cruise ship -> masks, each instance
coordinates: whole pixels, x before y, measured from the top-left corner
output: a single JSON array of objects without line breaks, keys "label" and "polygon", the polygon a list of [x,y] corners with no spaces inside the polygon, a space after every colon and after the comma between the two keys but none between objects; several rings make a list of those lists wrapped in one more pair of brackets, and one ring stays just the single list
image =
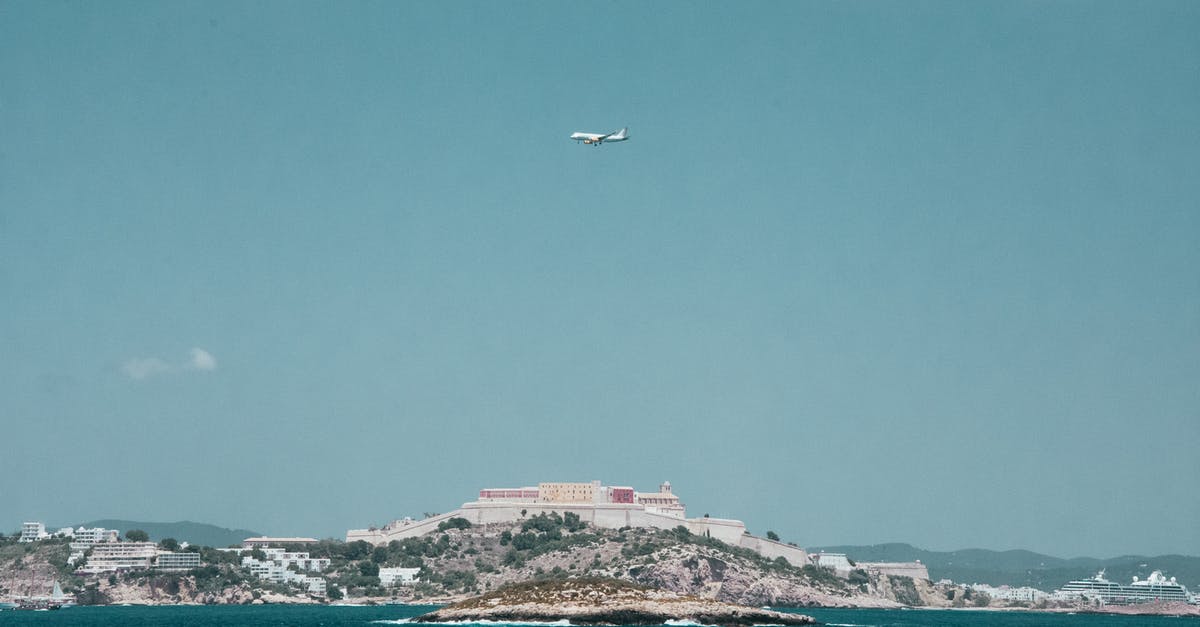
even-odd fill
[{"label": "cruise ship", "polygon": [[1124,585],[1104,579],[1105,571],[1101,570],[1096,576],[1088,579],[1070,581],[1052,595],[1055,600],[1099,600],[1102,604],[1125,605],[1153,602],[1196,602],[1184,586],[1178,583],[1174,577],[1168,579],[1159,571],[1155,571],[1145,580],[1134,577],[1132,583]]}]

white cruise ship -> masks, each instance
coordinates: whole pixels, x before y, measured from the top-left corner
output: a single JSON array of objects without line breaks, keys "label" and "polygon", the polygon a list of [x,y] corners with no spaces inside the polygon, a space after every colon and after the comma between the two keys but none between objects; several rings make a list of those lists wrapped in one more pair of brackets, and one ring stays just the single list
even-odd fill
[{"label": "white cruise ship", "polygon": [[1181,602],[1186,603],[1195,601],[1184,586],[1178,583],[1174,577],[1168,579],[1159,571],[1154,571],[1145,581],[1134,577],[1131,584],[1124,585],[1104,579],[1105,571],[1101,570],[1096,576],[1088,579],[1070,581],[1052,595],[1055,600],[1098,600],[1103,604],[1126,605],[1158,601],[1165,602]]}]

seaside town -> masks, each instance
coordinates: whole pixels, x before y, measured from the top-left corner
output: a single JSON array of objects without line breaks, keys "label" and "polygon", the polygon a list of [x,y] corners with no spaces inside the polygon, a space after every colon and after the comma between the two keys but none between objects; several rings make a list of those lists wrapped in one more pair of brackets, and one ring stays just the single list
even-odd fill
[{"label": "seaside town", "polygon": [[[654,584],[672,580],[661,572],[673,559],[693,570],[693,579],[710,578],[709,587],[682,591],[731,596],[733,578],[715,573],[714,555],[733,556],[746,565],[749,580],[790,578],[800,592],[754,593],[742,588],[735,600],[764,604],[796,604],[880,607],[909,606],[1059,608],[1115,608],[1151,604],[1198,605],[1200,600],[1180,583],[1158,571],[1125,585],[1106,580],[1103,571],[1091,578],[1070,581],[1053,590],[931,579],[928,567],[919,561],[860,562],[843,553],[811,552],[770,532],[763,538],[750,533],[743,521],[708,516],[688,517],[686,506],[667,481],[651,492],[593,482],[543,482],[534,486],[480,489],[477,498],[452,511],[346,531],[344,541],[306,537],[246,537],[237,546],[207,547],[165,537],[153,542],[145,531],[79,527],[50,530],[40,521],[25,522],[18,535],[3,538],[1,557],[19,557],[0,564],[0,601],[13,608],[50,609],[76,604],[133,603],[345,603],[440,602],[523,578],[578,576],[576,553],[591,550],[586,572]],[[63,562],[53,568],[31,568],[27,554],[41,543],[56,550]],[[530,566],[538,560],[557,560],[550,569]],[[483,558],[488,550],[497,552],[495,563]],[[702,569],[696,555],[710,559]],[[606,553],[603,545],[622,546]],[[684,556],[679,546],[691,547]]]}]

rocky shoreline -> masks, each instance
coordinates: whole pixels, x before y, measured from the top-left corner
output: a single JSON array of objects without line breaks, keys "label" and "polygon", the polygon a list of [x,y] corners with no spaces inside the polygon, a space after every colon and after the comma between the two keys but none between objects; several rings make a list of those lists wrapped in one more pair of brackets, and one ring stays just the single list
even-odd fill
[{"label": "rocky shoreline", "polygon": [[412,621],[430,623],[476,621],[517,622],[553,622],[566,620],[573,625],[658,625],[680,621],[731,627],[749,627],[753,625],[811,625],[817,623],[812,617],[738,605],[651,589],[614,579],[572,579],[563,581],[544,581],[519,584],[463,601],[417,617]]}]

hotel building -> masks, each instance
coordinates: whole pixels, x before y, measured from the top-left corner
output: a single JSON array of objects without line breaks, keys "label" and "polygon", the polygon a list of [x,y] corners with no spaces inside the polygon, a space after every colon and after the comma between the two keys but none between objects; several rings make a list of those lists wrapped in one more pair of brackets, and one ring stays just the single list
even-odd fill
[{"label": "hotel building", "polygon": [[91,553],[84,566],[76,572],[86,574],[95,574],[107,572],[116,572],[147,569],[151,568],[158,553],[156,544],[152,542],[104,542],[92,546]]},{"label": "hotel building", "polygon": [[174,552],[159,552],[155,561],[155,570],[171,572],[185,571],[201,567],[200,554],[191,552],[172,553]]},{"label": "hotel building", "polygon": [[21,543],[28,543],[43,540],[51,537],[46,531],[44,524],[40,522],[24,522],[22,526],[22,531],[18,541]]}]

